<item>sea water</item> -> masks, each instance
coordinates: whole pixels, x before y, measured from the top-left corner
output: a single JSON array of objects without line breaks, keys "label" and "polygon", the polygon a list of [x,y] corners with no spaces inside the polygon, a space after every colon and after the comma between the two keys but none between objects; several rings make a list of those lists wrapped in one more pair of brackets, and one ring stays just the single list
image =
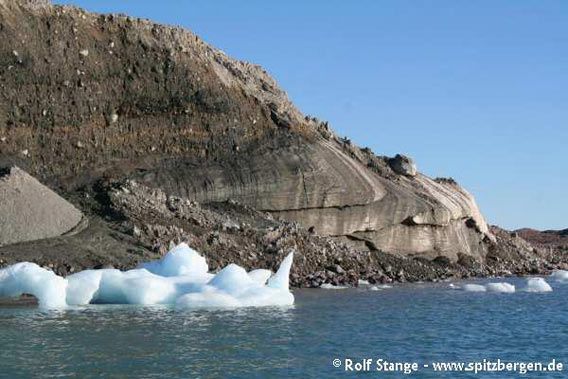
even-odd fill
[{"label": "sea water", "polygon": [[[340,378],[355,377],[358,373],[345,371],[345,358],[359,363],[366,359],[385,359],[392,362],[416,362],[422,366],[436,362],[476,362],[486,360],[514,362],[548,362],[554,360],[568,366],[568,284],[547,277],[553,292],[526,292],[527,280],[520,277],[469,282],[484,286],[491,282],[504,282],[515,286],[516,292],[465,291],[462,283],[410,284],[377,289],[348,289],[333,291],[317,289],[293,291],[296,301],[293,306],[204,310],[190,310],[167,306],[116,305],[90,305],[58,310],[44,310],[33,307],[0,308],[0,378],[54,377],[213,378],[267,378],[271,377]],[[440,373],[423,367],[413,374],[368,372],[364,377],[469,378],[565,378],[568,371],[520,374],[516,373]],[[339,368],[332,365],[335,359],[341,360]]]}]

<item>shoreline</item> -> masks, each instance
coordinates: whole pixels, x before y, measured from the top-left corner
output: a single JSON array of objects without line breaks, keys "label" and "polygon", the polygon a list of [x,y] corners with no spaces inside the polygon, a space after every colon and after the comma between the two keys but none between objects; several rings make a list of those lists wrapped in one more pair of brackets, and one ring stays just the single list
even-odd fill
[{"label": "shoreline", "polygon": [[4,298],[0,297],[0,309],[5,308],[10,308],[31,307],[38,307],[38,302],[36,297],[23,295],[16,298]]},{"label": "shoreline", "polygon": [[[424,285],[436,287],[442,285],[447,285],[449,289],[460,290],[459,284],[475,284],[497,280],[501,283],[511,279],[516,280],[535,278],[541,278],[548,282],[553,271],[548,273],[504,276],[489,276],[461,278],[450,278],[433,281],[393,282],[386,284],[374,283],[376,284],[360,284],[356,286],[345,285],[331,286],[326,288],[322,287],[293,287],[289,289],[293,293],[297,291],[326,291],[360,290],[371,292],[378,292],[395,288],[402,288],[418,290],[422,289],[419,285]],[[15,308],[38,308],[38,301],[34,296],[25,294],[15,298],[0,297],[0,309]],[[131,304],[115,304],[118,305],[133,305]],[[157,306],[155,304],[146,306]],[[452,288],[452,284],[457,286]],[[373,287],[378,288],[373,291]],[[97,304],[88,304],[92,306]],[[166,306],[170,304],[162,304]],[[143,307],[145,305],[138,305]]]}]

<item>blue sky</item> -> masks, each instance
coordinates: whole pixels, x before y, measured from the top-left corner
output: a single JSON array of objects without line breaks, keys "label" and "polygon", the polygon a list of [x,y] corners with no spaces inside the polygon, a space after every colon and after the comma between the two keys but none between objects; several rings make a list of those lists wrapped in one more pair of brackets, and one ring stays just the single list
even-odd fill
[{"label": "blue sky", "polygon": [[74,4],[99,12],[119,12],[186,27],[233,57],[261,64],[275,77],[303,112],[327,120],[339,134],[348,136],[358,144],[371,147],[376,153],[391,155],[401,152],[414,157],[421,171],[432,176],[452,176],[473,193],[488,221],[508,228],[529,227],[547,229],[568,227],[568,49],[568,1],[560,0],[357,0],[218,1],[208,0],[173,1],[105,0],[55,1]]}]

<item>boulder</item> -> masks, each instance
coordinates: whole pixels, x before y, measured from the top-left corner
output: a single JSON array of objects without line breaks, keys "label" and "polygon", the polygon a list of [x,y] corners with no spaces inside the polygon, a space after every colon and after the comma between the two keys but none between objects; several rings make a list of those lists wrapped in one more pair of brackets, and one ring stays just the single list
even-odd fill
[{"label": "boulder", "polygon": [[412,177],[416,176],[417,172],[417,168],[413,160],[409,157],[398,153],[395,157],[388,160],[389,165],[392,169],[394,171],[398,174],[407,176]]}]

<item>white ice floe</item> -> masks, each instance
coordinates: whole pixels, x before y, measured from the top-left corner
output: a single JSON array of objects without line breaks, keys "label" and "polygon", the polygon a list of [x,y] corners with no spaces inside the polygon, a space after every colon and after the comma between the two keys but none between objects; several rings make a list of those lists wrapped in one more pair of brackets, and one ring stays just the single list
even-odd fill
[{"label": "white ice floe", "polygon": [[392,288],[392,286],[384,284],[382,285],[374,285],[370,287],[369,288],[370,291],[380,291],[386,289]]},{"label": "white ice floe", "polygon": [[66,306],[66,298],[67,280],[33,263],[19,263],[4,269],[0,270],[0,297],[16,297],[25,294],[33,294],[38,300],[40,307],[55,308]]},{"label": "white ice floe", "polygon": [[202,276],[208,273],[209,268],[204,257],[203,257],[196,251],[192,249],[186,244],[182,243],[168,252],[167,255],[160,260],[141,264],[140,268],[146,269],[150,272],[160,276],[168,277],[181,276]]},{"label": "white ice floe", "polygon": [[337,285],[337,286],[330,283],[323,283],[325,284],[321,284],[319,288],[324,289],[338,290],[350,288],[346,286]]},{"label": "white ice floe", "polygon": [[515,286],[511,284],[503,282],[497,282],[495,283],[489,283],[484,285],[480,284],[465,284],[459,287],[456,286],[451,288],[461,289],[467,292],[484,292],[507,293],[515,293]]},{"label": "white ice floe", "polygon": [[41,307],[48,308],[60,308],[69,305],[84,305],[93,303],[136,304],[174,304],[183,308],[207,308],[253,306],[280,306],[293,304],[295,298],[289,290],[289,274],[293,259],[292,252],[284,259],[278,271],[274,275],[268,270],[254,270],[248,273],[242,267],[232,264],[215,274],[209,273],[205,259],[198,253],[182,243],[173,249],[159,261],[142,264],[140,268],[123,272],[115,269],[87,270],[63,278],[33,263],[20,263],[0,270],[0,297],[16,297],[22,294],[31,294],[37,298]]},{"label": "white ice floe", "polygon": [[[379,291],[385,289],[391,288],[393,287],[385,284],[372,284],[367,280],[363,280],[359,279],[358,282],[358,288],[363,289],[371,291]],[[348,288],[346,287],[340,287],[343,288]]]},{"label": "white ice floe", "polygon": [[99,289],[100,283],[104,270],[87,270],[68,276],[67,279],[66,303],[70,305],[80,305],[89,304]]},{"label": "white ice floe", "polygon": [[267,283],[268,279],[272,276],[273,273],[269,270],[263,269],[257,269],[249,272],[248,275],[253,281],[258,283],[259,284],[263,285]]},{"label": "white ice floe", "polygon": [[494,283],[489,283],[485,286],[487,290],[487,291],[491,292],[504,293],[514,293],[516,289],[514,285],[508,283],[502,282],[498,282]]},{"label": "white ice floe", "polygon": [[556,270],[558,271],[554,271],[550,276],[550,278],[558,282],[567,283],[568,283],[568,271],[562,270]]},{"label": "white ice floe", "polygon": [[484,285],[474,284],[466,284],[461,287],[464,291],[469,292],[486,292],[487,290],[485,286]]},{"label": "white ice floe", "polygon": [[525,289],[526,292],[533,292],[537,293],[546,292],[552,292],[553,290],[551,286],[542,278],[531,278],[527,279],[527,286]]},{"label": "white ice floe", "polygon": [[[494,283],[489,283],[484,285],[480,284],[465,284],[461,286],[451,285],[450,288],[457,289],[461,289],[467,292],[485,292],[508,293],[514,293],[516,290],[515,286],[511,284],[503,282],[498,282]],[[540,293],[553,291],[550,285],[542,278],[531,278],[527,279],[527,286],[521,290],[528,292]]]}]

